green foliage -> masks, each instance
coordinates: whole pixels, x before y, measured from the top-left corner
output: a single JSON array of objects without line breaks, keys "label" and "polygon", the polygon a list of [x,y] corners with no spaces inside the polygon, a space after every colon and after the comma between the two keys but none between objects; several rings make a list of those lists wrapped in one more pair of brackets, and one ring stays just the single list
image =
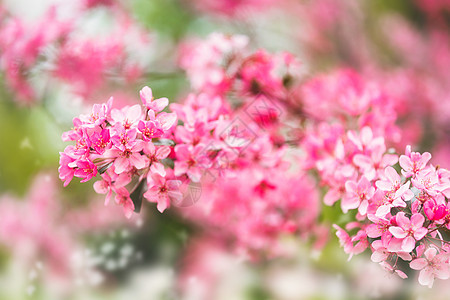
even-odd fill
[{"label": "green foliage", "polygon": [[2,90],[0,102],[0,192],[8,191],[23,195],[33,175],[42,169],[51,168],[56,170],[58,163],[58,151],[62,150],[63,145],[60,141],[60,137],[62,132],[47,113],[39,107],[29,108],[24,107],[20,108],[14,103],[8,100],[10,96]]},{"label": "green foliage", "polygon": [[182,37],[188,27],[187,24],[191,22],[194,17],[188,13],[186,8],[182,6],[180,2],[176,0],[134,0],[133,5],[134,11],[139,21],[152,30],[156,30],[162,33],[172,37],[176,40]]}]

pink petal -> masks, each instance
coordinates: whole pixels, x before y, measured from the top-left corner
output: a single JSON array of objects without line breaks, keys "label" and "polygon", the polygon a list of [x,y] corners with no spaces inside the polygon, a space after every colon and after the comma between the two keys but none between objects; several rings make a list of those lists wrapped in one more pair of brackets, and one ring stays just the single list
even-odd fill
[{"label": "pink petal", "polygon": [[391,206],[387,205],[381,205],[377,210],[375,215],[378,217],[384,217],[390,212],[391,208]]},{"label": "pink petal", "polygon": [[412,257],[409,253],[403,252],[397,252],[397,255],[401,258],[406,261],[410,261],[412,258]]},{"label": "pink petal", "polygon": [[427,267],[420,272],[418,280],[421,285],[426,285],[430,287],[432,286],[434,281],[434,277],[433,273],[431,269]]},{"label": "pink petal", "polygon": [[341,196],[338,190],[335,189],[331,189],[325,194],[324,199],[324,203],[329,206],[333,205],[336,201],[338,201]]},{"label": "pink petal", "polygon": [[168,105],[169,101],[168,99],[164,97],[165,98],[160,98],[155,100],[151,103],[150,108],[154,110],[155,112],[159,112],[161,111]]},{"label": "pink petal", "polygon": [[432,157],[430,153],[428,152],[424,152],[426,153],[423,153],[419,161],[418,162],[418,167],[420,168],[424,168],[428,162],[431,158]]},{"label": "pink petal", "polygon": [[384,261],[388,258],[389,254],[384,252],[378,251],[374,251],[371,256],[371,260],[376,263],[378,263]]},{"label": "pink petal", "polygon": [[413,230],[416,229],[421,228],[425,220],[425,219],[422,214],[416,213],[411,218],[411,227]]},{"label": "pink petal", "polygon": [[143,104],[147,106],[147,103],[151,103],[153,97],[151,88],[150,88],[147,86],[143,87],[140,92],[140,97],[143,103]]},{"label": "pink petal", "polygon": [[392,183],[400,182],[400,177],[397,172],[393,167],[389,166],[385,169],[385,175],[388,180]]},{"label": "pink petal", "polygon": [[177,121],[177,117],[176,113],[160,113],[157,118],[157,119],[161,124],[161,126],[163,130],[167,130],[171,128],[175,123]]},{"label": "pink petal", "polygon": [[407,236],[407,237],[403,239],[402,246],[402,250],[406,252],[410,252],[414,249],[416,241],[412,236]]},{"label": "pink petal", "polygon": [[345,188],[348,193],[356,193],[357,189],[357,187],[358,187],[356,182],[352,181],[349,181],[345,182]]},{"label": "pink petal", "polygon": [[433,247],[431,247],[427,249],[424,253],[425,256],[427,260],[431,261],[437,254],[437,249]]},{"label": "pink petal", "polygon": [[108,185],[104,180],[99,180],[101,181],[96,181],[93,185],[93,187],[96,193],[102,194],[106,194],[109,190],[109,186]]},{"label": "pink petal", "polygon": [[142,195],[149,201],[152,202],[157,202],[159,194],[159,187],[153,187],[149,189]]},{"label": "pink petal", "polygon": [[418,258],[410,262],[410,265],[411,269],[418,270],[420,270],[426,267],[428,264],[427,260],[423,258]]},{"label": "pink petal", "polygon": [[114,165],[115,169],[114,170],[116,174],[119,174],[125,171],[129,168],[129,163],[128,159],[123,157],[118,157],[120,158],[116,158],[115,162],[114,160]]},{"label": "pink petal", "polygon": [[381,165],[384,166],[391,166],[397,163],[398,161],[398,156],[394,154],[386,154],[382,156]]},{"label": "pink petal", "polygon": [[353,158],[353,163],[361,168],[366,169],[372,168],[373,163],[371,159],[371,158],[361,154],[356,154]]},{"label": "pink petal", "polygon": [[[146,143],[143,150],[144,150],[144,153],[151,155],[155,154],[155,147],[153,143],[149,142],[150,143]],[[142,131],[143,130],[145,129],[145,124],[142,128],[141,123],[141,121],[140,120],[138,127],[138,129]]]},{"label": "pink petal", "polygon": [[370,203],[366,200],[363,200],[360,205],[358,210],[360,214],[364,216],[365,215],[366,215],[369,204]]},{"label": "pink petal", "polygon": [[410,228],[410,224],[411,224],[410,220],[406,217],[404,212],[399,212],[395,217],[395,219],[398,225],[402,228],[406,230]]},{"label": "pink petal", "polygon": [[402,271],[400,270],[395,270],[395,272],[400,278],[405,279],[409,277]]},{"label": "pink petal", "polygon": [[392,184],[390,182],[383,180],[379,180],[375,182],[375,184],[380,190],[385,191],[390,191],[392,188]]},{"label": "pink petal", "polygon": [[401,155],[399,159],[399,163],[403,170],[407,171],[412,169],[412,163],[411,159],[407,156],[403,155]]},{"label": "pink petal", "polygon": [[434,270],[434,275],[438,278],[444,280],[450,278],[450,273],[449,268],[447,264],[443,264],[445,265],[440,265],[435,267]]},{"label": "pink petal", "polygon": [[179,180],[168,180],[167,182],[167,186],[169,190],[178,190],[182,184],[183,183]]},{"label": "pink petal", "polygon": [[126,218],[130,219],[135,208],[133,202],[130,200],[123,205],[123,210]]},{"label": "pink petal", "polygon": [[361,133],[361,140],[364,145],[369,145],[373,138],[373,134],[371,128],[367,126],[366,126],[362,128]]},{"label": "pink petal", "polygon": [[345,214],[349,210],[358,208],[360,202],[358,197],[344,197],[341,202],[341,207]]},{"label": "pink petal", "polygon": [[152,163],[152,164],[150,168],[150,171],[153,173],[159,174],[160,176],[164,177],[166,176],[166,172],[164,167],[163,164],[156,162]]},{"label": "pink petal", "polygon": [[428,230],[426,228],[422,227],[415,230],[414,234],[414,238],[418,241],[422,239],[428,232]]},{"label": "pink petal", "polygon": [[134,153],[134,154],[130,156],[130,163],[138,169],[141,169],[146,167],[148,163],[149,162],[147,157],[142,155],[138,153]]},{"label": "pink petal", "polygon": [[139,106],[138,104],[131,106],[128,110],[126,114],[127,119],[131,122],[133,123],[139,119],[142,113],[140,104]]},{"label": "pink petal", "polygon": [[171,151],[170,147],[166,146],[161,146],[163,147],[158,148],[156,152],[156,158],[160,159],[164,159],[165,158],[169,155]]},{"label": "pink petal", "polygon": [[181,192],[177,191],[169,191],[168,194],[169,198],[173,201],[180,202],[182,200],[183,196],[183,194]]},{"label": "pink petal", "polygon": [[396,192],[394,198],[398,198],[402,196],[409,188],[410,187],[410,183],[408,180],[408,182],[402,185]]},{"label": "pink petal", "polygon": [[389,228],[389,230],[393,235],[395,237],[401,239],[405,238],[407,235],[407,234],[402,228],[395,226],[393,226]]},{"label": "pink petal", "polygon": [[170,203],[170,202],[167,196],[165,197],[160,197],[158,202],[157,204],[157,208],[160,213],[164,212],[165,209],[169,207]]},{"label": "pink petal", "polygon": [[383,232],[377,224],[371,224],[365,228],[367,229],[365,230],[368,237],[372,238],[376,238],[381,236]]},{"label": "pink petal", "polygon": [[176,176],[180,176],[186,173],[188,169],[189,168],[187,163],[183,161],[175,161],[174,166],[174,175]]}]

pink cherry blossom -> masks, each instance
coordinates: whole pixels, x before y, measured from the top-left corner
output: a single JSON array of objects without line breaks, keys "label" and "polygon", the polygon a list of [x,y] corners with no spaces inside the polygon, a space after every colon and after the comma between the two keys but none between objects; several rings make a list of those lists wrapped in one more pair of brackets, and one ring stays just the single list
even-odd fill
[{"label": "pink cherry blossom", "polygon": [[125,187],[120,187],[116,189],[116,191],[115,202],[123,207],[124,214],[126,218],[131,218],[132,214],[135,209],[134,203],[133,202],[130,197],[130,195],[128,191]]},{"label": "pink cherry blossom", "polygon": [[358,208],[359,213],[362,215],[366,214],[369,203],[368,201],[371,199],[374,194],[375,189],[364,176],[357,182],[353,181],[348,181],[345,183],[346,193],[342,200],[341,206],[345,214],[349,209],[354,209]]},{"label": "pink cherry blossom", "polygon": [[144,106],[148,109],[152,110],[157,113],[161,111],[168,105],[168,101],[169,102],[167,98],[164,98],[154,99],[152,91],[148,86],[143,87],[140,92],[140,97]]},{"label": "pink cherry blossom", "polygon": [[197,182],[201,179],[202,174],[206,168],[210,167],[210,162],[206,155],[205,145],[199,144],[195,146],[189,145],[181,145],[183,144],[175,146],[175,152],[177,159],[175,162],[174,171],[175,176],[180,176],[186,173],[192,181]]},{"label": "pink cherry blossom", "polygon": [[175,180],[167,179],[158,174],[154,174],[147,177],[147,181],[148,189],[144,194],[144,196],[148,201],[157,203],[157,209],[162,213],[166,208],[170,207],[171,201],[180,201],[183,196],[179,189],[181,185],[181,181]]},{"label": "pink cherry blossom", "polygon": [[428,162],[431,158],[431,154],[427,152],[421,154],[417,152],[411,152],[411,147],[409,144],[406,148],[405,155],[401,155],[399,161],[400,165],[402,168],[402,174],[406,177],[416,176],[418,172],[424,170]]},{"label": "pink cherry blossom", "polygon": [[146,121],[146,122],[141,120],[138,124],[138,128],[142,135],[144,141],[150,141],[154,138],[157,138],[162,136],[164,131],[163,130],[160,125],[159,122],[151,121]]},{"label": "pink cherry blossom", "polygon": [[171,151],[170,147],[166,146],[163,146],[157,147],[151,143],[146,143],[143,149],[144,153],[148,156],[149,160],[150,169],[151,173],[159,174],[160,176],[164,177],[166,176],[166,172],[164,166],[164,165],[159,161],[168,157]]},{"label": "pink cherry blossom", "polygon": [[410,267],[415,270],[421,270],[419,276],[419,283],[423,285],[427,285],[431,288],[435,279],[433,278],[446,279],[450,278],[449,259],[448,253],[438,253],[437,248],[431,247],[426,250],[424,254],[425,258],[419,258],[415,259],[410,263]]},{"label": "pink cherry blossom", "polygon": [[74,171],[74,176],[82,178],[81,182],[85,182],[88,181],[97,175],[97,167],[95,164],[88,160],[79,160],[75,163],[78,169]]},{"label": "pink cherry blossom", "polygon": [[435,199],[431,199],[426,201],[423,205],[423,209],[425,214],[428,218],[429,220],[436,221],[440,220],[447,216],[448,213],[446,205],[442,204],[438,204]]},{"label": "pink cherry blossom", "polygon": [[407,252],[411,252],[415,247],[416,242],[422,239],[429,231],[424,227],[422,227],[425,220],[422,214],[413,214],[410,219],[406,217],[404,212],[399,212],[395,217],[398,226],[390,226],[389,230],[395,238],[401,240],[401,248],[397,250]]}]

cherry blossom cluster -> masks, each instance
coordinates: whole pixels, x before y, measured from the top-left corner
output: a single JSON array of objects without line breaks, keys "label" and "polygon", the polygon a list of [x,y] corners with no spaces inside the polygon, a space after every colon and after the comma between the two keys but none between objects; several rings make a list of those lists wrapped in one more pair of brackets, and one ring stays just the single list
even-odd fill
[{"label": "cherry blossom cluster", "polygon": [[213,33],[204,40],[190,40],[181,45],[179,64],[185,70],[194,90],[214,94],[223,95],[227,93],[236,93],[240,97],[263,95],[273,98],[272,101],[283,96],[303,71],[301,63],[291,53],[285,52],[272,54],[262,49],[252,52],[248,44],[248,37],[241,35],[227,35],[220,33]]},{"label": "cherry blossom cluster", "polygon": [[408,262],[411,269],[420,270],[419,283],[432,287],[434,278],[445,279],[450,278],[449,246],[445,231],[449,229],[450,213],[450,205],[448,199],[450,195],[450,174],[448,170],[430,165],[431,154],[427,152],[423,153],[412,152],[409,145],[404,153],[398,160],[400,172],[396,170],[397,159],[392,159],[382,172],[373,177],[364,172],[354,180],[346,181],[341,201],[341,205],[344,211],[357,211],[356,220],[345,225],[347,230],[357,232],[351,235],[336,225],[337,234],[345,251],[351,256],[362,252],[369,247],[372,252],[372,261],[379,263],[386,269],[395,272],[402,278],[407,278],[402,262]]},{"label": "cherry blossom cluster", "polygon": [[[450,276],[447,255],[447,239],[444,232],[447,226],[450,211],[447,207],[450,184],[450,173],[445,169],[428,165],[431,155],[427,153],[421,154],[411,151],[411,147],[407,146],[405,155],[398,157],[393,149],[388,150],[386,144],[395,144],[401,131],[395,123],[397,117],[395,113],[398,99],[382,92],[377,85],[365,82],[355,72],[343,70],[331,75],[320,76],[309,81],[299,89],[304,109],[310,118],[300,145],[307,152],[302,164],[318,173],[321,183],[328,190],[323,199],[326,205],[332,205],[339,200],[342,211],[352,216],[345,226],[346,231],[336,225],[337,234],[345,251],[351,256],[362,252],[368,248],[372,250],[372,261],[380,263],[385,268],[405,278],[406,274],[402,262],[410,262],[410,268],[420,270],[419,282],[424,285],[432,285],[434,277],[445,279]],[[400,175],[394,168],[399,163],[401,170]],[[437,254],[436,265],[433,259]]]},{"label": "cherry blossom cluster", "polygon": [[[154,142],[168,137],[177,120],[176,113],[161,112],[168,104],[168,98],[154,99],[150,88],[146,87],[141,90],[140,95],[143,105],[126,106],[121,109],[112,108],[112,97],[106,104],[94,104],[91,114],[83,115],[73,120],[74,128],[63,134],[63,141],[76,141],[76,145],[68,145],[61,154],[59,172],[65,186],[71,182],[73,176],[81,178],[83,183],[90,180],[100,173],[103,180],[97,181],[93,186],[98,193],[106,194],[106,204],[115,193],[115,202],[123,206],[126,217],[130,217],[136,208],[130,196],[135,190],[142,194],[142,188],[146,183],[149,187],[144,196],[151,201],[158,202],[158,210],[163,211],[169,204],[169,196],[176,197],[181,197],[176,180],[170,180],[163,164],[162,160],[168,157],[172,150],[170,146]],[[131,191],[126,186],[130,184],[136,184]]]},{"label": "cherry blossom cluster", "polygon": [[[61,11],[65,6],[50,6],[45,14],[37,19],[28,19],[9,11],[7,6],[1,7],[0,12],[0,69],[4,74],[7,87],[17,95],[16,99],[24,103],[33,103],[41,97],[46,84],[51,80],[69,87],[71,92],[85,99],[105,86],[106,79],[117,77],[127,81],[135,80],[142,72],[143,64],[135,59],[139,50],[149,46],[149,37],[130,17],[119,4],[113,5],[107,1],[83,1],[74,4],[70,16],[63,17]],[[101,38],[90,35],[89,30],[83,27],[82,20],[88,20],[99,6],[108,11],[114,23]],[[129,47],[129,43],[133,43],[133,48]]]},{"label": "cherry blossom cluster", "polygon": [[[213,33],[204,41],[189,41],[181,47],[180,66],[184,68],[194,90],[200,92],[199,96],[190,95],[183,104],[171,104],[172,108],[183,122],[174,132],[176,147],[177,160],[193,156],[197,164],[183,164],[182,170],[186,169],[190,179],[195,181],[203,171],[202,203],[182,212],[191,218],[223,232],[235,242],[241,250],[251,255],[263,250],[273,255],[279,251],[276,240],[282,235],[288,233],[308,237],[318,229],[315,225],[319,211],[317,191],[311,184],[311,180],[300,168],[291,174],[286,174],[292,162],[288,158],[287,152],[292,129],[286,124],[296,112],[298,104],[290,96],[302,73],[302,65],[288,52],[271,54],[264,50],[250,51],[247,44],[249,40],[244,36],[233,36]],[[191,149],[188,155],[178,156],[179,150]],[[208,151],[208,159],[200,159],[202,152]],[[175,162],[175,174],[179,165]],[[296,193],[290,193],[294,185]],[[201,167],[190,170],[200,163]],[[229,203],[231,196],[234,203]],[[220,182],[215,180],[220,176]]]},{"label": "cherry blossom cluster", "polygon": [[[321,183],[329,189],[323,199],[327,205],[331,205],[343,196],[345,183],[356,178],[358,173],[365,174],[368,179],[372,180],[389,165],[396,162],[395,156],[387,153],[385,136],[391,143],[399,138],[400,132],[395,123],[396,119],[396,114],[393,108],[395,99],[387,95],[376,85],[365,82],[356,72],[348,70],[341,70],[334,73],[314,78],[300,87],[299,93],[303,109],[307,115],[310,123],[303,132],[300,147],[305,149],[306,155],[302,163],[307,168],[311,168],[319,172]],[[347,210],[345,203],[341,203],[343,210]]]},{"label": "cherry blossom cluster", "polygon": [[212,182],[202,186],[202,202],[182,211],[184,215],[195,221],[208,226],[214,235],[220,232],[227,243],[235,246],[234,251],[254,259],[258,259],[262,252],[269,256],[283,256],[284,249],[279,242],[280,237],[287,235],[292,235],[303,240],[314,238],[318,248],[325,237],[316,223],[320,210],[320,204],[317,191],[314,186],[313,180],[306,175],[297,174],[286,174],[287,170],[281,166],[277,166],[267,169],[255,166],[237,171],[234,178],[221,178],[219,182]]},{"label": "cherry blossom cluster", "polygon": [[[75,175],[85,182],[98,175],[102,178],[93,185],[97,193],[106,194],[106,203],[114,195],[115,202],[123,207],[126,216],[130,217],[133,211],[139,211],[142,197],[156,203],[160,213],[172,205],[190,207],[179,212],[214,231],[219,232],[248,254],[263,252],[277,254],[277,241],[284,233],[306,237],[319,228],[316,223],[319,213],[318,192],[307,172],[312,171],[326,189],[325,205],[333,205],[340,200],[340,208],[353,219],[342,228],[334,225],[344,250],[352,256],[371,248],[373,261],[405,278],[408,262],[411,269],[420,270],[419,283],[431,286],[435,277],[445,279],[449,277],[448,244],[445,233],[450,221],[450,173],[445,169],[429,165],[430,154],[412,152],[410,146],[399,158],[394,149],[404,145],[404,131],[399,116],[405,116],[404,98],[381,89],[379,80],[368,81],[353,70],[343,69],[302,81],[302,66],[292,54],[285,52],[272,54],[264,50],[251,51],[247,37],[213,33],[205,41],[191,40],[180,46],[179,64],[185,71],[194,91],[179,103],[170,104],[171,113],[163,112],[169,104],[166,98],[154,99],[150,88],[144,87],[140,93],[143,105],[126,106],[120,109],[112,107],[112,99],[105,104],[94,106],[90,115],[83,115],[73,120],[74,128],[63,135],[63,140],[76,142],[60,154],[60,177],[67,185]],[[200,199],[190,193],[201,186],[202,204],[192,205]],[[289,146],[294,146],[296,153],[293,160],[289,155]]]},{"label": "cherry blossom cluster", "polygon": [[183,124],[177,126],[173,133],[175,143],[174,173],[183,182],[201,182],[201,200],[192,197],[178,206],[190,206],[180,212],[195,222],[205,225],[214,232],[220,232],[243,252],[248,255],[257,257],[261,250],[273,255],[280,254],[281,249],[277,248],[277,239],[284,234],[293,234],[306,238],[317,230],[316,222],[319,212],[318,194],[309,177],[300,170],[291,174],[288,170],[290,163],[286,157],[287,147],[283,144],[277,144],[270,132],[240,109],[232,110],[226,98],[219,96],[209,96],[203,93],[197,96],[192,94],[181,104],[171,104],[171,109],[176,112]]},{"label": "cherry blossom cluster", "polygon": [[[181,61],[196,92],[189,95],[181,102],[170,104],[171,113],[160,112],[167,104],[167,100],[153,100],[150,88],[145,88],[140,92],[145,112],[137,105],[119,110],[111,108],[111,103],[93,106],[92,115],[84,115],[74,119],[74,130],[64,134],[63,139],[77,142],[75,146],[68,146],[61,156],[60,178],[67,184],[73,176],[82,178],[82,182],[88,181],[99,173],[102,179],[94,185],[96,192],[107,194],[107,200],[115,193],[115,201],[123,206],[128,217],[137,209],[134,196],[141,194],[149,201],[158,203],[158,208],[161,212],[171,205],[193,207],[180,211],[192,220],[220,230],[244,251],[259,251],[271,249],[274,255],[278,250],[275,241],[284,234],[295,234],[306,238],[317,229],[315,225],[319,212],[318,194],[307,174],[300,170],[287,175],[291,161],[287,155],[287,136],[283,128],[284,117],[289,118],[286,109],[290,104],[285,101],[292,85],[298,78],[300,65],[290,53],[270,54],[262,50],[251,53],[244,49],[247,39],[242,36],[228,36],[213,33],[206,42],[193,45],[187,48]],[[201,187],[201,205],[191,205],[200,200],[191,193]],[[227,195],[234,195],[234,204],[230,204]],[[175,127],[175,118],[180,123]],[[292,194],[292,185],[297,192]]]}]

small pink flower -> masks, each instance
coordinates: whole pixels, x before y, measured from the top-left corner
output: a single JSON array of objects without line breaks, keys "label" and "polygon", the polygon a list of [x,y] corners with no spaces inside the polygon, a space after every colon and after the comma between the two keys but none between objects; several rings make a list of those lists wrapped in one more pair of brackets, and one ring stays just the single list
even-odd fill
[{"label": "small pink flower", "polygon": [[341,206],[345,214],[348,210],[358,208],[358,210],[361,215],[365,215],[367,212],[367,208],[369,204],[369,200],[373,197],[375,189],[374,188],[367,179],[363,175],[357,184],[356,181],[348,181],[345,183],[346,193],[342,200]]},{"label": "small pink flower", "polygon": [[180,202],[183,196],[179,189],[181,185],[181,181],[177,180],[168,180],[164,177],[157,174],[149,174],[147,180],[148,190],[144,194],[144,196],[148,201],[157,203],[157,209],[162,213],[166,208],[170,207],[170,199]]},{"label": "small pink flower", "polygon": [[[372,242],[372,248],[373,252],[371,257],[371,261],[379,263],[386,260],[393,252],[388,251],[388,240],[382,241],[384,240],[376,240]],[[411,260],[412,258],[410,254],[406,252],[396,252],[395,254],[397,255],[404,260],[407,261]]]},{"label": "small pink flower", "polygon": [[80,119],[83,123],[83,126],[91,128],[93,128],[100,125],[104,123],[105,121],[109,116],[111,112],[111,108],[113,100],[112,96],[108,101],[107,103],[99,104],[94,104],[92,109],[92,113],[89,115],[80,115]]},{"label": "small pink flower", "polygon": [[124,213],[126,218],[131,218],[132,214],[135,209],[135,208],[134,204],[130,197],[129,193],[127,189],[123,187],[119,187],[121,188],[116,189],[116,193],[115,202],[120,205],[122,205]]},{"label": "small pink flower", "polygon": [[136,138],[137,136],[137,130],[135,129],[125,130],[125,128],[120,125],[117,125],[113,127],[112,131],[113,135],[112,134],[111,140],[114,145],[114,146],[123,151],[127,148],[130,148],[135,146],[137,142]]},{"label": "small pink flower", "polygon": [[97,166],[89,160],[80,160],[76,161],[77,170],[76,168],[74,175],[77,177],[83,178],[84,179],[80,181],[82,182],[86,182],[88,181],[97,175]]},{"label": "small pink flower", "polygon": [[416,175],[416,177],[411,180],[413,186],[429,195],[434,196],[441,194],[446,190],[450,188],[450,182],[441,182],[437,172],[432,166],[427,169],[421,170]]},{"label": "small pink flower", "polygon": [[423,205],[424,212],[426,216],[427,216],[429,220],[436,221],[443,219],[447,214],[447,209],[446,205],[442,204],[438,205],[436,201],[433,199],[431,199],[426,201]]},{"label": "small pink flower", "polygon": [[405,155],[401,155],[399,161],[400,165],[402,168],[402,174],[407,178],[412,176],[415,177],[418,172],[425,169],[428,162],[431,158],[431,154],[427,152],[421,154],[417,152],[411,152],[411,147],[409,144],[406,148]]},{"label": "small pink flower", "polygon": [[406,217],[404,212],[399,212],[395,217],[396,222],[400,226],[391,226],[389,229],[393,236],[401,241],[401,249],[398,249],[398,251],[411,252],[415,247],[416,241],[420,240],[427,234],[428,230],[422,226],[425,220],[424,216],[417,213],[411,216],[411,220]]},{"label": "small pink flower", "polygon": [[140,92],[140,97],[143,103],[147,108],[148,109],[152,110],[157,113],[161,111],[167,106],[169,102],[167,98],[164,98],[154,99],[151,88],[147,86],[145,86]]},{"label": "small pink flower", "polygon": [[437,248],[431,247],[426,250],[424,254],[426,258],[418,258],[410,262],[410,267],[415,270],[421,270],[418,279],[420,284],[427,285],[431,288],[433,284],[435,277],[441,279],[446,279],[450,278],[449,261],[449,257],[447,253],[443,253],[437,254]]},{"label": "small pink flower", "polygon": [[103,154],[107,148],[108,149],[111,145],[110,140],[110,133],[108,129],[104,129],[100,131],[102,132],[97,132],[93,133],[90,139],[91,143],[91,147],[99,154]]},{"label": "small pink flower", "polygon": [[153,138],[157,138],[162,136],[164,132],[159,123],[151,120],[149,121],[144,121],[140,120],[138,124],[138,128],[142,135],[143,140],[146,141],[151,142]]},{"label": "small pink flower", "polygon": [[58,170],[59,172],[59,178],[64,181],[64,187],[66,187],[70,182],[73,178],[75,173],[75,170],[74,166],[70,166],[76,161],[76,159],[66,153],[65,154],[66,150],[64,152],[60,152],[60,166]]},{"label": "small pink flower", "polygon": [[386,148],[384,144],[376,144],[370,148],[367,154],[356,154],[353,158],[353,163],[359,167],[365,176],[369,180],[373,180],[379,177],[384,175],[384,169],[388,166],[392,166],[398,162],[398,156],[394,154],[385,154]]},{"label": "small pink flower", "polygon": [[111,166],[108,171],[101,175],[102,180],[95,182],[93,186],[95,191],[100,194],[106,194],[105,204],[106,206],[109,202],[113,192],[118,188],[123,187],[128,184],[131,180],[131,175],[128,173],[122,173],[118,175],[114,173],[114,166]]},{"label": "small pink flower", "polygon": [[199,182],[204,171],[206,169],[211,165],[211,163],[206,154],[205,147],[202,143],[195,146],[183,144],[180,144],[175,147],[176,160],[174,166],[174,172],[175,176],[180,176],[186,173],[193,182]]},{"label": "small pink flower", "polygon": [[368,225],[366,228],[366,232],[367,236],[371,238],[375,238],[382,237],[382,240],[386,239],[386,236],[390,236],[389,227],[391,226],[391,222],[388,219],[384,218],[377,217],[376,215],[368,214],[368,218],[373,224]]},{"label": "small pink flower", "polygon": [[171,151],[170,147],[166,146],[156,147],[151,143],[146,143],[143,149],[144,152],[148,157],[150,161],[149,163],[150,165],[150,172],[158,174],[164,177],[166,176],[166,172],[164,166],[160,161],[161,160],[167,158]]},{"label": "small pink flower", "polygon": [[[363,230],[358,231],[355,236],[351,237],[349,235],[347,232],[335,224],[332,226],[337,230],[336,234],[339,240],[341,245],[346,253],[350,255],[348,259],[349,261],[353,255],[361,253],[370,245],[367,240],[367,236]],[[351,224],[347,224],[347,230],[352,228],[348,228]]]},{"label": "small pink flower", "polygon": [[141,107],[141,106],[136,104],[130,107],[125,107],[119,110],[120,109],[114,109],[111,111],[111,115],[113,122],[114,125],[119,125],[119,124],[123,126],[123,128],[127,130],[135,127],[136,126],[136,122],[140,119],[142,114]]},{"label": "small pink flower", "polygon": [[165,131],[167,131],[174,126],[177,120],[177,115],[176,113],[172,113],[160,112],[157,116],[153,110],[149,110],[148,114],[147,116],[149,120],[154,122],[158,127]]},{"label": "small pink flower", "polygon": [[126,148],[123,150],[113,150],[109,152],[109,153],[117,158],[114,161],[114,165],[116,174],[120,174],[123,172],[129,171],[133,166],[137,169],[142,169],[146,167],[149,162],[148,158],[140,153],[143,148],[142,144],[139,143],[130,148]]},{"label": "small pink flower", "polygon": [[389,166],[385,170],[385,179],[376,181],[375,183],[378,189],[385,192],[385,203],[377,209],[376,215],[380,217],[385,215],[389,212],[392,207],[406,207],[405,201],[411,200],[415,196],[409,188],[411,186],[409,181],[402,185],[400,177],[393,167]]}]

